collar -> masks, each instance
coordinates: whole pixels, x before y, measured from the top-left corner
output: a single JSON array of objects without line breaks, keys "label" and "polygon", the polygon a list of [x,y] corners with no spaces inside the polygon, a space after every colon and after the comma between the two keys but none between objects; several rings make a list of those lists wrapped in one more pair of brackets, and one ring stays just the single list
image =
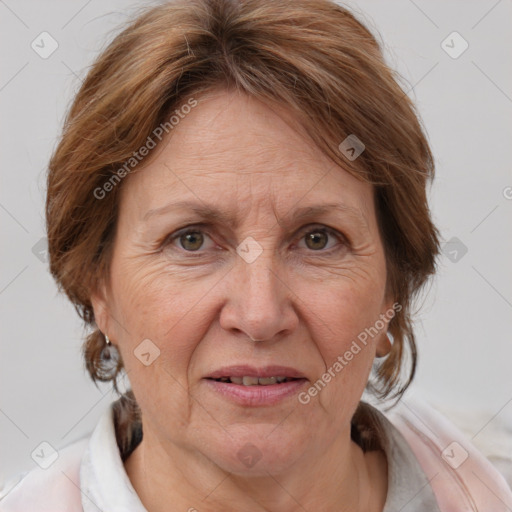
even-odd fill
[{"label": "collar", "polygon": [[84,454],[80,469],[80,476],[82,496],[82,504],[84,512],[97,512],[103,510],[110,512],[147,512],[133,487],[124,467],[116,440],[114,425],[113,409],[111,405],[101,417],[91,436],[89,444]]}]

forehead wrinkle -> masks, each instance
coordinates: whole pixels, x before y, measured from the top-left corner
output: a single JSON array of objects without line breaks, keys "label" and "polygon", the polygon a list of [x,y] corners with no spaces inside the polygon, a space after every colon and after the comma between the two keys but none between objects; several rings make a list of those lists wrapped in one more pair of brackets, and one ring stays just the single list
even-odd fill
[{"label": "forehead wrinkle", "polygon": [[[143,217],[142,221],[147,222],[150,218],[167,214],[177,210],[186,210],[209,222],[214,221],[220,224],[229,225],[236,229],[240,226],[242,220],[247,218],[246,212],[242,211],[237,215],[233,210],[225,212],[215,206],[204,203],[200,204],[193,200],[170,203],[158,208],[149,210]],[[289,227],[293,224],[327,215],[332,212],[338,212],[351,218],[366,229],[369,229],[368,221],[362,211],[357,208],[339,203],[332,203],[304,206],[295,210],[291,217],[281,217],[277,214],[275,202],[271,200],[271,208],[278,225],[283,228]]]},{"label": "forehead wrinkle", "polygon": [[[175,167],[181,168],[184,172],[179,175],[186,180],[187,176],[215,178],[218,174],[223,180],[228,174],[251,176],[268,176],[273,179],[289,173],[296,173],[300,168],[307,169],[313,175],[319,174],[322,170],[315,167],[315,161],[304,151],[296,151],[293,158],[279,147],[272,148],[258,147],[252,147],[249,153],[243,149],[237,148],[234,152],[233,148],[217,148],[206,155],[197,152],[187,157],[185,162],[175,162]],[[300,160],[299,155],[305,156]]]}]

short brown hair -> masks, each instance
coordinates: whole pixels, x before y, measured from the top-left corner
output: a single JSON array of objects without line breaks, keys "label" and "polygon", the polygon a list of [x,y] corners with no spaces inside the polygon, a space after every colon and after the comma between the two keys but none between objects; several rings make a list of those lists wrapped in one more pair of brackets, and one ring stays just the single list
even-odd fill
[{"label": "short brown hair", "polygon": [[[107,181],[175,110],[193,96],[220,87],[251,95],[269,104],[275,101],[289,110],[326,155],[356,177],[373,184],[376,209],[387,262],[389,292],[402,307],[391,320],[389,329],[394,341],[391,352],[378,367],[375,381],[368,384],[380,397],[401,395],[413,378],[416,365],[416,348],[411,319],[411,300],[434,271],[439,248],[438,233],[431,220],[425,189],[434,172],[433,158],[414,107],[398,83],[398,77],[386,64],[376,39],[348,10],[329,0],[177,0],[144,9],[104,50],[88,73],[66,117],[62,136],[49,164],[46,210],[51,273],[93,332],[88,335],[84,348],[87,369],[94,380],[114,380],[122,367],[121,359],[110,372],[101,354],[106,340],[95,324],[90,295],[108,271],[122,181],[110,190],[108,200],[99,200],[94,192]],[[366,146],[362,154],[353,161],[342,154],[338,145],[350,135],[356,135]],[[408,346],[411,358],[405,380],[401,377]],[[151,154],[144,159],[144,166],[151,160]]]}]

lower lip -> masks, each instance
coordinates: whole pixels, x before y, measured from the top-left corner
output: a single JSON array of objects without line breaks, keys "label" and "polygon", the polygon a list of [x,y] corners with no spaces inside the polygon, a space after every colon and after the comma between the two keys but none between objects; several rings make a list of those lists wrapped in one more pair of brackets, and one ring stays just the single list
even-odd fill
[{"label": "lower lip", "polygon": [[262,385],[247,386],[231,383],[221,382],[211,379],[205,379],[206,383],[212,390],[241,405],[250,406],[264,406],[273,405],[285,399],[298,394],[299,390],[307,383],[306,379],[298,379],[291,381],[278,384]]}]

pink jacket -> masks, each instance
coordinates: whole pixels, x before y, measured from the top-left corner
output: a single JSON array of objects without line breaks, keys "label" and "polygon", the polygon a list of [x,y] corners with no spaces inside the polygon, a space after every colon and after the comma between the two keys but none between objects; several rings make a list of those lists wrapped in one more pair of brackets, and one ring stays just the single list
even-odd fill
[{"label": "pink jacket", "polygon": [[403,400],[386,415],[407,441],[428,478],[442,512],[512,512],[512,491],[501,474],[493,466],[467,439],[456,427],[437,411],[421,400],[408,401]]},{"label": "pink jacket", "polygon": [[[385,415],[402,434],[415,454],[429,481],[442,512],[512,512],[512,492],[501,475],[484,456],[479,453],[464,436],[444,417],[425,403],[415,399],[413,402],[403,401]],[[87,500],[87,493],[82,492],[85,486],[80,483],[80,464],[89,440],[86,438],[61,450],[58,460],[47,470],[36,469],[29,472],[0,502],[0,512],[82,512],[82,493]]]}]

